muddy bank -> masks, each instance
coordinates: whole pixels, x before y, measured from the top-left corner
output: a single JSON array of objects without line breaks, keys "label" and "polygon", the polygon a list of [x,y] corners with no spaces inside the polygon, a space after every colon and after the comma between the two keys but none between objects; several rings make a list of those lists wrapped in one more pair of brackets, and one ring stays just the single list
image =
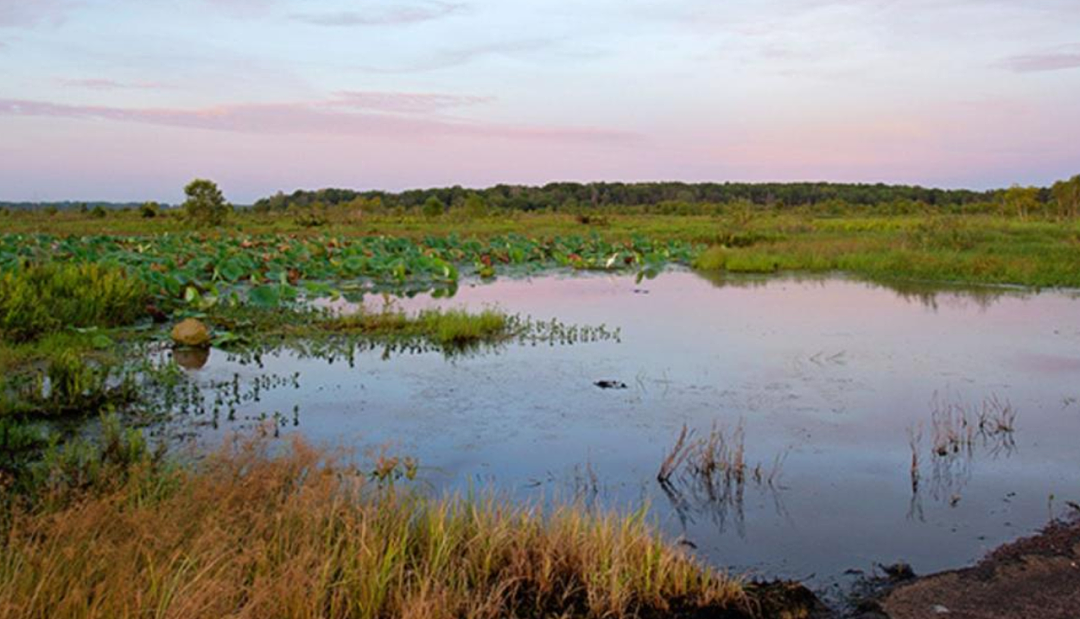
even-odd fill
[{"label": "muddy bank", "polygon": [[920,619],[937,617],[959,619],[1074,619],[1080,616],[1080,519],[1052,524],[1039,534],[1000,547],[973,567],[939,573],[915,579],[894,588],[873,608],[867,608],[862,617],[888,619]]}]

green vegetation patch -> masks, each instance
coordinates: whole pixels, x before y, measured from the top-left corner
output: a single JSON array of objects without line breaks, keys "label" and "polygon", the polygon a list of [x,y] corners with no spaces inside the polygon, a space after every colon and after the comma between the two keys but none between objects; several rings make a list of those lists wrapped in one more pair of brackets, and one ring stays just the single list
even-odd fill
[{"label": "green vegetation patch", "polygon": [[45,262],[4,269],[0,274],[0,335],[5,339],[16,342],[32,340],[44,334],[69,327],[115,326],[129,324],[145,313],[148,287],[143,280],[130,276],[126,269],[98,262],[67,263]]}]

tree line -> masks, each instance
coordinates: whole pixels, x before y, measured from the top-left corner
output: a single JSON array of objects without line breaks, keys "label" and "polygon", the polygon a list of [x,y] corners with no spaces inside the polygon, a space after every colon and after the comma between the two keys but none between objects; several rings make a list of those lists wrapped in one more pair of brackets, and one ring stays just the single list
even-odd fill
[{"label": "tree line", "polygon": [[272,211],[318,204],[333,206],[360,200],[378,200],[386,207],[418,208],[433,198],[448,206],[464,203],[470,195],[478,195],[490,208],[526,211],[535,210],[571,210],[615,206],[654,206],[667,203],[712,204],[747,201],[760,206],[811,205],[838,200],[853,205],[866,206],[898,201],[918,202],[933,206],[959,206],[993,200],[996,192],[959,189],[941,189],[901,185],[828,183],[824,182],[772,183],[597,182],[593,183],[556,182],[540,186],[530,186],[501,184],[482,189],[469,189],[459,186],[390,192],[374,190],[366,191],[332,188],[313,190],[298,190],[290,194],[280,193],[255,201],[254,208],[261,211]]},{"label": "tree line", "polygon": [[441,209],[460,209],[483,212],[494,210],[583,212],[594,211],[633,211],[668,214],[708,214],[726,205],[738,204],[768,208],[808,207],[840,214],[850,209],[891,213],[917,212],[928,209],[946,212],[994,212],[1025,217],[1039,215],[1074,217],[1080,214],[1080,179],[1080,175],[1047,187],[1019,187],[981,191],[961,189],[943,189],[904,185],[829,183],[825,182],[769,183],[598,182],[594,183],[557,182],[539,186],[501,184],[482,189],[470,189],[459,186],[390,192],[377,190],[362,191],[334,188],[282,192],[256,201],[252,208],[260,213],[320,207],[346,206],[364,211],[407,210],[435,214]]}]

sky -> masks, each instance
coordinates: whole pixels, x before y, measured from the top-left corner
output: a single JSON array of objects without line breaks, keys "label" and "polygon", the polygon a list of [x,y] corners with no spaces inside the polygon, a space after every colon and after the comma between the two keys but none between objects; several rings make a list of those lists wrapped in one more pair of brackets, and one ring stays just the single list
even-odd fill
[{"label": "sky", "polygon": [[1080,0],[420,0],[0,0],[0,200],[181,200],[183,184],[196,176],[215,179],[232,202],[247,203],[280,190],[327,187],[398,190],[413,187],[608,180],[888,182],[978,189],[1021,184],[1044,185],[1080,172]]}]

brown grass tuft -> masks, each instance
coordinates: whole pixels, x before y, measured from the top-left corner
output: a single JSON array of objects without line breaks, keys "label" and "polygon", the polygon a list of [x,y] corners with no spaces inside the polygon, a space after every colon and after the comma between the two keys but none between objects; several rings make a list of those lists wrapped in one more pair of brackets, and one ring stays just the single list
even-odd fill
[{"label": "brown grass tuft", "polygon": [[193,469],[174,471],[166,482],[135,471],[127,482],[53,510],[23,510],[8,514],[7,529],[0,543],[0,619],[31,619],[152,617],[157,618],[459,618],[565,616],[611,617],[713,614],[743,616],[752,605],[738,580],[708,569],[663,541],[647,526],[642,515],[597,514],[573,507],[556,507],[544,513],[538,508],[515,506],[497,499],[432,498],[400,486],[375,483],[355,468],[340,465],[298,441],[285,453],[271,456],[265,444],[253,443],[228,448]]}]

